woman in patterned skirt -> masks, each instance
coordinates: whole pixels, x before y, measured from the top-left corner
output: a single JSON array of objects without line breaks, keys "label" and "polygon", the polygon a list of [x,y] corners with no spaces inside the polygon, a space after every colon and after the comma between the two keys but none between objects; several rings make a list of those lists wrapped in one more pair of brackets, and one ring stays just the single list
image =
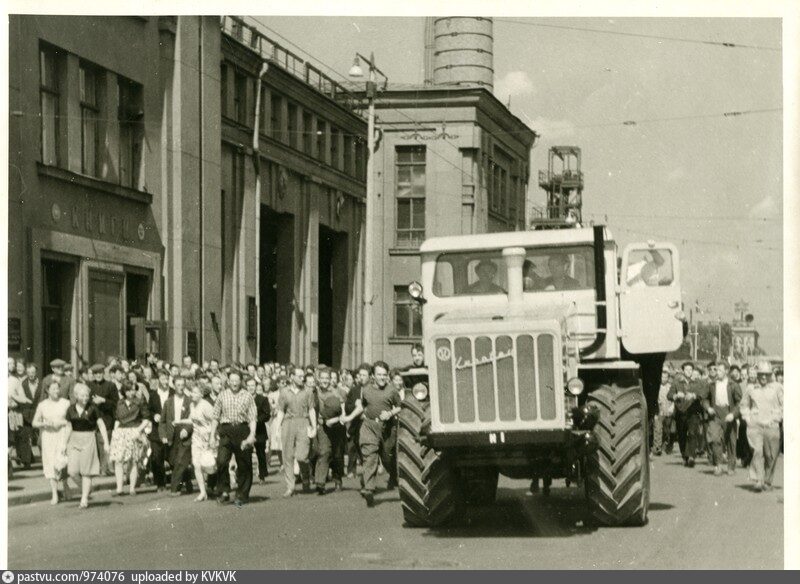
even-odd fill
[{"label": "woman in patterned skirt", "polygon": [[99,429],[103,442],[104,449],[108,452],[109,446],[107,430],[97,406],[90,402],[90,388],[84,384],[76,384],[74,392],[76,402],[70,405],[66,413],[67,422],[65,453],[68,460],[68,474],[77,482],[80,477],[81,489],[81,499],[79,507],[83,509],[88,508],[88,500],[92,484],[92,477],[99,475],[100,465],[95,430]]},{"label": "woman in patterned skirt", "polygon": [[206,477],[215,473],[216,469],[210,462],[216,460],[216,438],[211,435],[211,424],[214,420],[213,407],[204,397],[203,388],[198,384],[194,384],[191,390],[190,420],[192,425],[191,459],[200,493],[194,501],[200,501],[207,500]]},{"label": "woman in patterned skirt", "polygon": [[[52,506],[58,503],[58,484],[61,478],[61,471],[56,469],[57,459],[63,456],[67,423],[66,413],[70,405],[69,400],[60,397],[60,387],[58,381],[53,381],[45,388],[48,398],[39,403],[32,421],[32,427],[40,429],[42,467],[44,475],[50,482],[52,494],[51,502]],[[64,499],[67,498],[66,480],[64,486]]]},{"label": "woman in patterned skirt", "polygon": [[140,461],[145,454],[144,449],[144,433],[149,423],[147,407],[137,396],[139,387],[126,379],[122,384],[123,399],[118,402],[116,413],[116,420],[110,447],[110,460],[114,462],[117,487],[116,496],[124,495],[123,489],[126,467],[129,474],[129,491],[131,495],[135,495]]}]

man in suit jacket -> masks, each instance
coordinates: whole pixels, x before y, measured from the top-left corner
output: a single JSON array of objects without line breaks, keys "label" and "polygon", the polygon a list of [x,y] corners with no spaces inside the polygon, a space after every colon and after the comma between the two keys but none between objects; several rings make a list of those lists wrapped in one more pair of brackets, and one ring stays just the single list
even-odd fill
[{"label": "man in suit jacket", "polygon": [[253,395],[257,411],[257,415],[255,440],[255,446],[258,468],[259,479],[261,483],[265,482],[268,475],[268,461],[266,455],[266,447],[268,438],[267,425],[270,419],[271,409],[267,396],[263,393],[257,393],[256,380],[252,377],[248,377],[245,382],[245,386],[248,392]]},{"label": "man in suit jacket", "polygon": [[682,373],[676,374],[671,388],[666,397],[675,403],[675,412],[679,446],[686,467],[691,467],[695,466],[695,458],[702,433],[702,420],[703,408],[699,397],[707,392],[707,384],[699,380],[692,379],[694,371],[694,364],[689,361],[682,364]]},{"label": "man in suit jacket", "polygon": [[161,426],[166,405],[173,396],[169,383],[169,372],[165,369],[160,369],[157,373],[157,389],[149,393],[149,410],[152,427],[149,436],[151,450],[150,465],[154,482],[159,492],[163,491],[166,486],[166,475],[165,464],[168,445],[162,440]]},{"label": "man in suit jacket", "polygon": [[[113,431],[119,395],[117,388],[112,382],[105,379],[105,367],[101,364],[95,364],[90,369],[93,379],[89,384],[92,402],[98,409],[106,428],[108,438],[110,442]],[[98,431],[96,435],[100,462],[100,475],[112,474],[109,467],[108,454],[103,445],[102,437]]]},{"label": "man in suit jacket", "polygon": [[715,467],[714,474],[718,475],[722,474],[723,452],[727,459],[726,474],[732,474],[735,468],[736,460],[737,420],[740,416],[739,407],[742,397],[742,390],[738,383],[728,377],[727,372],[727,366],[723,363],[717,363],[716,368],[716,375],[713,381],[709,381],[707,395],[703,400],[703,405],[707,413],[707,440],[712,457],[712,463]]},{"label": "man in suit jacket", "polygon": [[192,492],[192,486],[190,469],[191,465],[191,440],[192,426],[189,418],[190,414],[190,398],[183,393],[187,383],[187,377],[179,376],[173,380],[174,389],[172,395],[164,405],[158,430],[162,443],[168,448],[170,465],[172,469],[171,486],[171,496],[180,496],[181,484],[185,485],[187,494]]},{"label": "man in suit jacket", "polygon": [[22,424],[17,430],[15,437],[15,446],[18,460],[24,469],[29,469],[33,461],[32,444],[34,432],[32,422],[37,405],[41,399],[42,389],[42,384],[38,376],[38,367],[31,362],[26,369],[26,375],[22,380],[17,393],[25,399],[19,399],[17,409],[22,418]]}]

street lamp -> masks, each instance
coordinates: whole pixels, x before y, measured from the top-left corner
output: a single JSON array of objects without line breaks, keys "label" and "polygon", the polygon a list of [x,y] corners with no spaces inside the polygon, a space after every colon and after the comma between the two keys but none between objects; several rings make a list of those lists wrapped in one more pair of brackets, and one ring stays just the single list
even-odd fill
[{"label": "street lamp", "polygon": [[366,193],[365,242],[364,271],[365,276],[364,285],[363,346],[363,361],[372,362],[372,308],[374,296],[372,279],[373,275],[373,256],[374,222],[373,218],[374,188],[373,170],[374,166],[375,124],[375,98],[377,93],[376,72],[384,78],[383,90],[387,87],[388,79],[384,73],[376,67],[373,52],[368,59],[357,52],[353,64],[349,71],[349,77],[356,79],[363,79],[364,73],[360,63],[360,59],[366,62],[369,67],[369,76],[366,82],[366,95],[368,102],[368,117]]}]

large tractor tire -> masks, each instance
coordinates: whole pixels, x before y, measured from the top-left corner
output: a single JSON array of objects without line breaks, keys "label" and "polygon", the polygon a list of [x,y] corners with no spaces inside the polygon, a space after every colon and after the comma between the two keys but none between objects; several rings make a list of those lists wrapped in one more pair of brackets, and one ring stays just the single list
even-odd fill
[{"label": "large tractor tire", "polygon": [[637,384],[629,387],[602,386],[588,396],[587,403],[596,407],[600,414],[595,429],[596,449],[586,457],[586,494],[588,509],[593,520],[607,526],[635,525],[640,526],[646,524],[649,502],[649,483],[648,422],[647,409],[641,386]]},{"label": "large tractor tire", "polygon": [[413,396],[407,396],[403,402],[399,418],[398,438],[397,447],[399,490],[405,524],[411,527],[435,527],[445,525],[463,517],[464,499],[457,471],[435,450],[420,443],[421,428],[430,425],[430,416],[429,403],[416,400]]}]

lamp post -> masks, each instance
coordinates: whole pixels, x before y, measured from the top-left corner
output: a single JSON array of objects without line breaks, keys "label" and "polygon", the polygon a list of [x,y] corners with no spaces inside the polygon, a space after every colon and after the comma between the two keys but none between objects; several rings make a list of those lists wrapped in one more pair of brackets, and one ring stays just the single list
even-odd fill
[{"label": "lamp post", "polygon": [[366,95],[368,102],[367,159],[366,178],[365,224],[364,289],[363,338],[363,361],[372,362],[372,329],[373,315],[372,310],[374,295],[373,289],[374,237],[374,176],[375,118],[375,99],[377,92],[376,73],[380,73],[384,79],[384,90],[388,82],[388,77],[375,66],[374,52],[369,59],[357,52],[353,65],[349,71],[349,77],[356,79],[362,79],[365,75],[359,63],[362,58],[369,66],[369,74],[366,84]]}]

